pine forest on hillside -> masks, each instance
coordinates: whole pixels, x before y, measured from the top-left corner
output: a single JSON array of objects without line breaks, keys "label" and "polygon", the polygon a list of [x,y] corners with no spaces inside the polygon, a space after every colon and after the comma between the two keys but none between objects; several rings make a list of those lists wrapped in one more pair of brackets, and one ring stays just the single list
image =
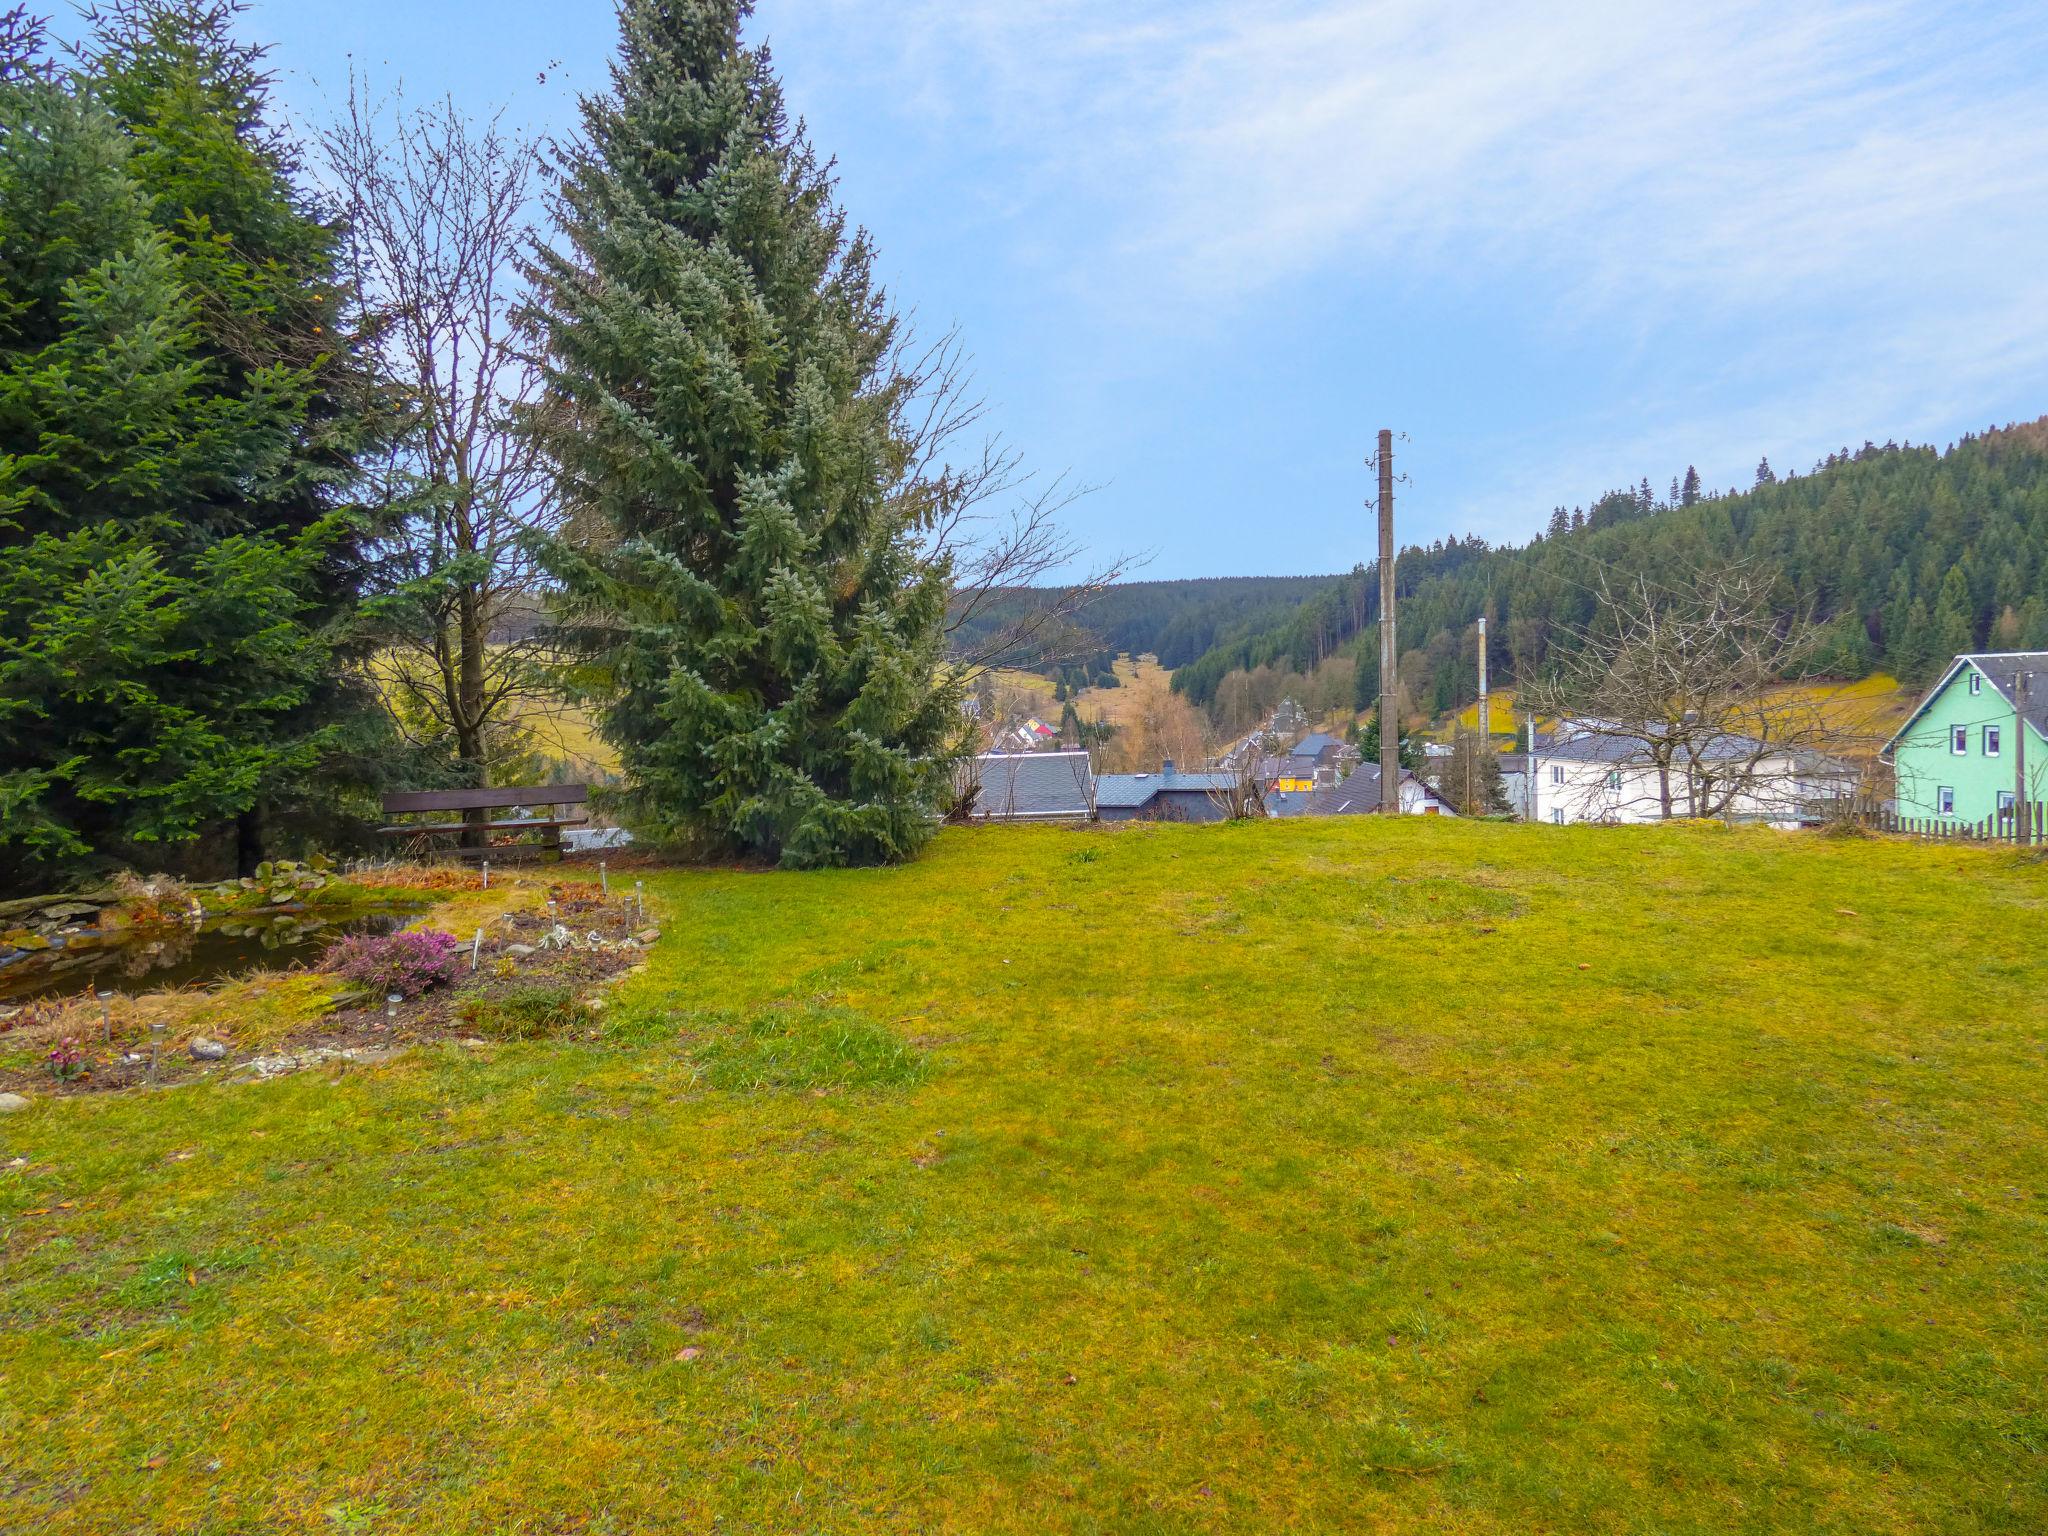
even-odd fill
[{"label": "pine forest on hillside", "polygon": [[[1477,691],[1474,621],[1487,617],[1489,671],[1501,683],[1539,675],[1555,646],[1593,619],[1599,578],[1666,582],[1705,567],[1743,562],[1773,577],[1784,613],[1806,613],[1828,629],[1817,664],[1827,675],[1854,679],[1879,670],[1922,684],[1961,650],[2048,647],[2048,417],[2036,422],[1964,438],[1944,453],[1928,446],[1887,444],[1833,455],[1807,475],[1778,478],[1763,464],[1750,491],[1702,497],[1694,475],[1659,502],[1644,484],[1600,497],[1587,512],[1554,511],[1547,531],[1520,548],[1458,538],[1402,550],[1396,569],[1401,682],[1411,708],[1436,715],[1467,702]],[[1379,693],[1377,564],[1331,582],[1282,622],[1242,631],[1175,672],[1174,687],[1212,711],[1231,693],[1230,675],[1264,667],[1307,674],[1336,658],[1352,678],[1356,704],[1366,708]]]}]

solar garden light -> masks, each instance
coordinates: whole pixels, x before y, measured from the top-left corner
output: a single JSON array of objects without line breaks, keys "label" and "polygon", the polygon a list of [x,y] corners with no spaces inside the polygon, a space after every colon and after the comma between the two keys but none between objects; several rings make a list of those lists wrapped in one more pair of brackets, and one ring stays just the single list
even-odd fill
[{"label": "solar garden light", "polygon": [[110,989],[100,989],[96,994],[102,1012],[104,1040],[111,1045],[111,1001],[113,994]]},{"label": "solar garden light", "polygon": [[490,862],[486,859],[481,863],[482,883],[482,888],[488,891],[490,882]]},{"label": "solar garden light", "polygon": [[161,1043],[166,1027],[165,1023],[160,1021],[149,1024],[151,1040],[149,1079],[152,1085],[157,1084],[159,1076],[160,1050]]},{"label": "solar garden light", "polygon": [[476,932],[473,945],[471,969],[473,973],[478,969],[481,947],[484,937],[484,929],[480,926]]},{"label": "solar garden light", "polygon": [[395,1024],[399,1005],[402,1000],[402,994],[395,991],[387,995],[386,1018],[387,1024]]},{"label": "solar garden light", "polygon": [[546,904],[547,916],[551,927],[558,924],[558,910],[556,898],[549,897]]},{"label": "solar garden light", "polygon": [[598,866],[600,876],[601,892],[602,897],[608,898],[609,889],[608,884],[608,869],[606,861],[600,860]]}]

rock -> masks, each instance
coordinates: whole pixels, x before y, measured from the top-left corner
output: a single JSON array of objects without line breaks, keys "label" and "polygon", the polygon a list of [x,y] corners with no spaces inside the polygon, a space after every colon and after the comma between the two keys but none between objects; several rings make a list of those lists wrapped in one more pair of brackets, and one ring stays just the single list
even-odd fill
[{"label": "rock", "polygon": [[538,952],[536,946],[523,943],[516,943],[506,946],[505,955],[516,958],[528,958]]},{"label": "rock", "polygon": [[65,902],[43,908],[39,914],[44,920],[59,923],[86,916],[96,916],[100,908],[92,904],[76,902]]},{"label": "rock", "polygon": [[218,1061],[225,1060],[229,1054],[227,1046],[220,1042],[204,1037],[197,1037],[188,1044],[188,1054],[196,1061]]},{"label": "rock", "polygon": [[8,1114],[28,1109],[31,1105],[31,1099],[21,1094],[10,1092],[0,1092],[0,1114]]},{"label": "rock", "polygon": [[659,941],[662,932],[657,928],[648,928],[634,935],[635,941],[642,945],[651,945]]}]

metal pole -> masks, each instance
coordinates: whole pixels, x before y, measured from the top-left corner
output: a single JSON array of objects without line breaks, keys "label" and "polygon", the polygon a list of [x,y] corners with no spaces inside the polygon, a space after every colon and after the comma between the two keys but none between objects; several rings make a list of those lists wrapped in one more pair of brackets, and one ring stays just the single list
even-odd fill
[{"label": "metal pole", "polygon": [[1478,659],[1478,728],[1482,740],[1490,741],[1490,715],[1488,681],[1487,640],[1487,620],[1483,614],[1478,620],[1477,629]]},{"label": "metal pole", "polygon": [[1379,722],[1381,757],[1381,813],[1399,814],[1399,738],[1395,609],[1395,553],[1393,515],[1393,435],[1391,429],[1381,429],[1378,435],[1378,517],[1381,645]]}]

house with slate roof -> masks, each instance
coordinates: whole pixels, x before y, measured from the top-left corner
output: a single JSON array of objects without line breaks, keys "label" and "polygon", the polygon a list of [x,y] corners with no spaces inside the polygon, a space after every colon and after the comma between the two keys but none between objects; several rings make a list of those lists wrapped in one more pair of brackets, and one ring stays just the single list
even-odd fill
[{"label": "house with slate roof", "polygon": [[2017,757],[2023,750],[2027,800],[2048,802],[2048,651],[1966,654],[1958,656],[1880,753],[1894,767],[1896,807],[1900,816],[1977,824],[1993,818],[2010,819],[2019,790]]},{"label": "house with slate roof", "polygon": [[1087,751],[1066,751],[980,754],[961,764],[961,792],[975,791],[970,816],[973,821],[1088,821],[1095,816],[1097,783]]},{"label": "house with slate roof", "polygon": [[[1277,799],[1269,797],[1269,813],[1281,816],[1378,815],[1381,809],[1381,769],[1377,763],[1362,763],[1339,783],[1326,784],[1306,794],[1288,794]],[[1452,816],[1456,814],[1427,784],[1405,768],[1400,773],[1398,794],[1401,813],[1409,815]]]},{"label": "house with slate roof", "polygon": [[1169,759],[1158,773],[1103,774],[1097,778],[1096,802],[1099,819],[1105,822],[1139,820],[1211,822],[1225,819],[1229,795],[1236,786],[1236,776],[1228,772],[1180,772]]},{"label": "house with slate roof", "polygon": [[[1526,820],[1554,823],[1644,824],[1665,819],[1663,775],[1640,738],[1610,732],[1599,720],[1564,721],[1555,732],[1537,737],[1531,749],[1503,763],[1503,786],[1511,805]],[[1849,766],[1808,749],[1771,746],[1755,738],[1729,733],[1700,746],[1697,763],[1673,765],[1669,787],[1673,817],[1690,815],[1695,798],[1689,772],[1699,773],[1703,787],[1698,798],[1728,819],[1791,829],[1816,821],[1829,803],[1854,793],[1855,773]],[[1729,802],[1724,813],[1717,807],[1725,794]]]}]

